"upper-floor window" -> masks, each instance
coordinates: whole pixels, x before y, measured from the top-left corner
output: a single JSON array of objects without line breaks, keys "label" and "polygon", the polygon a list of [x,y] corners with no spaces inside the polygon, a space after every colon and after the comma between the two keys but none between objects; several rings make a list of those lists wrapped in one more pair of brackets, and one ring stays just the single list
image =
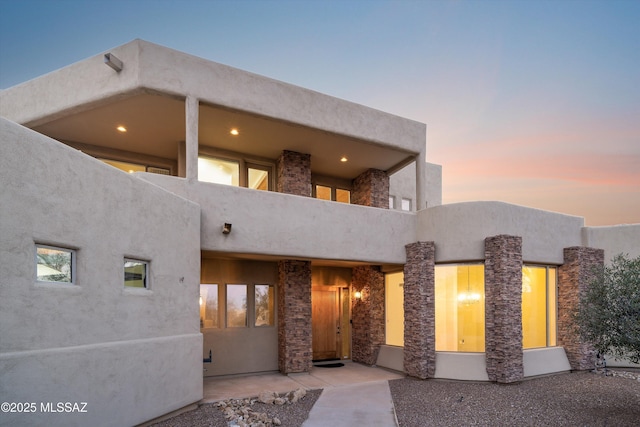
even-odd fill
[{"label": "upper-floor window", "polygon": [[312,176],[312,196],[319,199],[334,201],[349,204],[351,203],[351,181],[348,180],[331,177],[315,175],[316,176]]},{"label": "upper-floor window", "polygon": [[145,164],[130,162],[101,158],[97,159],[125,172],[129,173],[140,172],[147,172],[160,174],[167,175],[171,175],[171,169],[166,168],[147,165]]},{"label": "upper-floor window", "polygon": [[407,198],[402,198],[401,203],[401,209],[404,211],[411,211],[412,209],[412,203],[411,199]]},{"label": "upper-floor window", "polygon": [[241,158],[227,158],[204,155],[198,157],[198,180],[201,181],[234,186],[238,186],[261,190],[272,190],[272,174],[273,166],[265,162],[261,162],[246,161]]},{"label": "upper-floor window", "polygon": [[396,200],[394,196],[389,196],[389,209],[395,209],[396,207]]},{"label": "upper-floor window", "polygon": [[70,249],[38,244],[36,246],[36,275],[37,281],[45,282],[75,284],[75,251]]}]

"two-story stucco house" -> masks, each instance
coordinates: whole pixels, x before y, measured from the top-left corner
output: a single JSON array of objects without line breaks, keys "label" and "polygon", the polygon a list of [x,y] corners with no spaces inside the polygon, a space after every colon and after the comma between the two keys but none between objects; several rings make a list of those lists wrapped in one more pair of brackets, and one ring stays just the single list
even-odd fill
[{"label": "two-story stucco house", "polygon": [[[125,45],[0,92],[0,395],[9,402],[88,402],[88,413],[29,414],[30,425],[136,425],[202,399],[202,377],[275,371],[285,374],[310,371],[314,360],[341,359],[403,371],[414,377],[513,382],[522,378],[592,366],[588,346],[580,342],[569,322],[581,287],[588,283],[590,269],[620,252],[640,255],[640,226],[586,227],[582,218],[496,202],[441,204],[441,166],[426,163],[426,125],[135,39]],[[25,414],[2,414],[2,422],[12,426],[26,421]]]}]

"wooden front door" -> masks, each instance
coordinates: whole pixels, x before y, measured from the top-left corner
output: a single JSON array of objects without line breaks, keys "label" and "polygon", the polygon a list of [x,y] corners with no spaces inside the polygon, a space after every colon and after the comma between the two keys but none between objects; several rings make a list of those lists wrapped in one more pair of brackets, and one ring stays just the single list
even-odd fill
[{"label": "wooden front door", "polygon": [[[312,340],[313,360],[323,360],[348,358],[349,351],[348,302],[348,289],[344,289],[337,287],[323,287],[312,289]],[[346,306],[346,315],[344,312]]]}]

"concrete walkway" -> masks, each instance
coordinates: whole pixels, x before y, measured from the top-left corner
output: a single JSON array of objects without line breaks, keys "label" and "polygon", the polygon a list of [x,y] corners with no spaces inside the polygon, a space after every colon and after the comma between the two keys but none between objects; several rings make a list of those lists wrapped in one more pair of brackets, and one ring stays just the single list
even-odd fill
[{"label": "concrete walkway", "polygon": [[334,387],[324,389],[311,411],[308,419],[304,422],[303,427],[324,427],[328,426],[337,427],[367,426],[374,427],[397,427],[393,408],[393,404],[387,380],[379,381]]},{"label": "concrete walkway", "polygon": [[345,366],[337,368],[328,368],[314,367],[310,373],[284,375],[277,373],[250,376],[221,378],[215,377],[204,379],[204,397],[202,402],[212,402],[232,398],[256,397],[261,391],[274,391],[282,393],[301,388],[309,390],[324,389],[303,427],[334,427],[364,425],[368,426],[391,427],[396,426],[392,400],[387,380],[405,377],[404,375],[379,368],[366,366],[348,361],[343,361]]}]

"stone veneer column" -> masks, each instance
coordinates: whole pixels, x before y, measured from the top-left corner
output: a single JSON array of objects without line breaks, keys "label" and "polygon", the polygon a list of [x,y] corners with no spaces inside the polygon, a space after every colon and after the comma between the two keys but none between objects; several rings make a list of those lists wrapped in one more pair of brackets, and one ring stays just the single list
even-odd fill
[{"label": "stone veneer column", "polygon": [[353,186],[351,194],[351,203],[359,205],[389,209],[389,178],[385,171],[374,169],[369,169],[357,177],[353,182]]},{"label": "stone veneer column", "polygon": [[384,344],[385,338],[385,286],[384,275],[377,266],[363,266],[352,268],[352,287],[354,291],[358,291],[362,293],[361,299],[352,298],[352,360],[369,365],[376,364],[380,346]]},{"label": "stone veneer column", "polygon": [[278,192],[297,195],[311,197],[311,162],[310,155],[285,150],[278,159],[277,164],[278,171],[277,188]]},{"label": "stone veneer column", "polygon": [[278,297],[278,363],[280,372],[284,374],[310,371],[312,366],[311,281],[311,265],[310,261],[284,260],[278,263],[279,276]]},{"label": "stone veneer column", "polygon": [[585,293],[595,274],[594,270],[604,265],[604,250],[585,247],[570,247],[563,250],[564,264],[558,268],[558,320],[557,331],[558,345],[563,346],[573,370],[590,370],[595,368],[594,351],[592,345],[581,340],[574,323],[573,316],[577,309],[581,295]]},{"label": "stone veneer column", "polygon": [[433,378],[435,373],[435,297],[434,293],[435,281],[435,242],[416,242],[405,246],[407,259],[404,268],[404,368],[408,375],[422,379]]},{"label": "stone veneer column", "polygon": [[501,383],[510,383],[522,380],[524,376],[523,363],[522,322],[522,238],[517,236],[500,235],[485,238],[485,347],[487,371],[489,379]]}]

